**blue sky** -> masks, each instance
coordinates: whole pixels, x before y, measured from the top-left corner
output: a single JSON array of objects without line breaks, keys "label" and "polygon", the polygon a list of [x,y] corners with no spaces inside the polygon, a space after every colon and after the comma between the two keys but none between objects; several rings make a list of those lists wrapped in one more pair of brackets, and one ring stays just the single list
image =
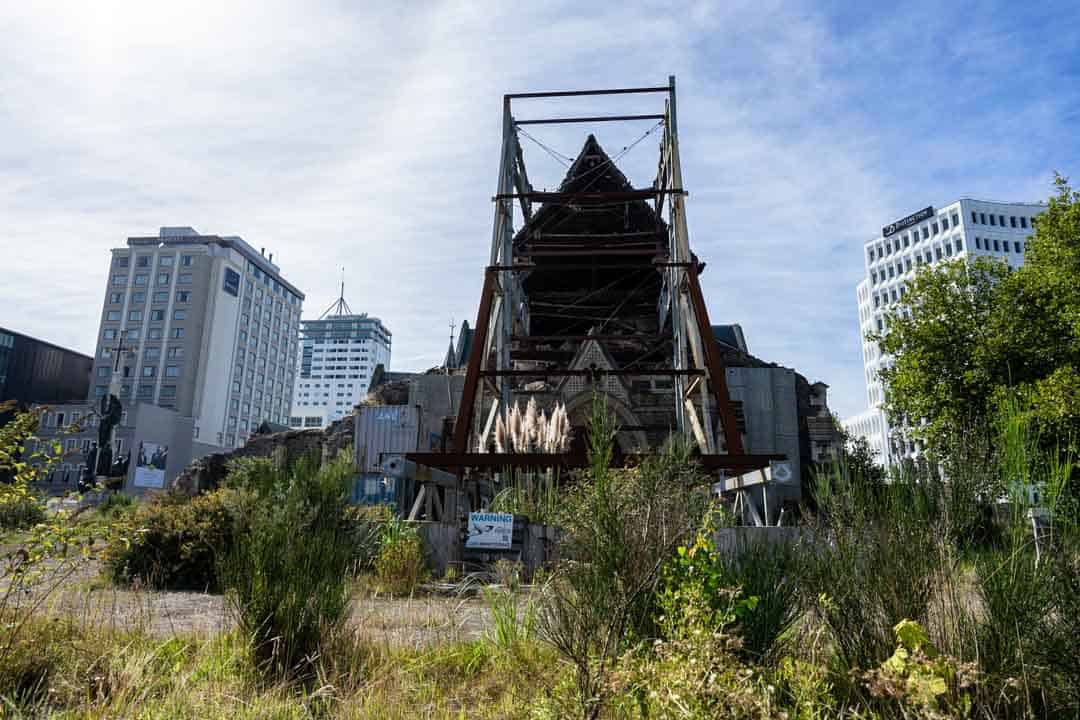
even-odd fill
[{"label": "blue sky", "polygon": [[[127,2],[63,3],[45,1],[7,6],[0,14],[0,213],[4,225],[0,325],[91,352],[104,289],[107,249],[166,225],[191,225],[205,233],[234,234],[274,252],[285,276],[307,293],[305,315],[316,315],[333,301],[344,264],[350,306],[382,317],[394,333],[393,364],[398,369],[424,369],[442,360],[450,319],[474,321],[490,236],[503,92],[659,84],[677,75],[680,131],[692,247],[708,264],[703,282],[713,322],[742,322],[753,353],[830,383],[832,408],[844,415],[862,410],[864,399],[854,288],[862,273],[861,244],[885,223],[920,208],[964,197],[1036,201],[1049,195],[1053,170],[1075,176],[1080,158],[1080,13],[1074,3],[904,4],[882,10],[874,4],[780,2],[670,3],[391,3],[249,2],[165,3]],[[657,111],[649,97],[599,105],[588,99],[556,108],[537,101],[528,112]],[[647,186],[655,170],[657,144],[651,136],[628,153],[623,164],[633,180]],[[536,186],[557,185],[562,167],[525,140],[530,175]],[[531,129],[532,134],[566,155],[577,154],[586,128]],[[598,139],[612,153],[631,143],[648,128],[629,125],[597,128]]]}]

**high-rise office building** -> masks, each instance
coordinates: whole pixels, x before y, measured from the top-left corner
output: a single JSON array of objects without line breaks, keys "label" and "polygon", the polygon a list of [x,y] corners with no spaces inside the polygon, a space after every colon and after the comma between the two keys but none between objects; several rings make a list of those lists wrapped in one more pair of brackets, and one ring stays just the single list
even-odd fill
[{"label": "high-rise office building", "polygon": [[189,227],[162,228],[157,236],[128,238],[126,247],[113,249],[99,331],[89,400],[93,403],[112,389],[124,405],[140,402],[173,409],[179,416],[193,419],[193,456],[243,444],[249,434],[264,421],[283,425],[288,422],[298,354],[298,331],[304,294],[287,282],[269,256],[233,236],[201,235]]},{"label": "high-rise office building", "polygon": [[922,450],[918,443],[904,436],[900,429],[892,427],[882,407],[885,393],[878,372],[890,362],[877,345],[865,339],[868,334],[885,330],[885,311],[902,298],[918,267],[956,259],[968,260],[979,256],[996,258],[1014,268],[1023,265],[1028,240],[1039,214],[1046,209],[1042,204],[993,202],[964,198],[938,208],[928,207],[883,227],[881,234],[865,243],[863,249],[865,277],[856,287],[856,292],[868,410],[843,421],[844,426],[853,436],[865,438],[881,463],[887,467],[903,459],[917,456]]},{"label": "high-rise office building", "polygon": [[296,428],[324,427],[351,413],[354,406],[366,396],[374,368],[381,363],[386,370],[390,368],[391,334],[379,318],[353,313],[344,299],[343,285],[340,297],[318,320],[301,320],[301,346],[300,365],[294,389],[290,426]]}]

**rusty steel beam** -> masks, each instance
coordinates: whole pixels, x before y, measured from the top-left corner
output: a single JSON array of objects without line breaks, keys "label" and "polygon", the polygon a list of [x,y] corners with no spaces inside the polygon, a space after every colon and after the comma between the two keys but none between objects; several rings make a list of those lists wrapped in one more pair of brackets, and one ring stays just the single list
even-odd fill
[{"label": "rusty steel beam", "polygon": [[726,376],[717,341],[713,335],[706,307],[698,277],[698,269],[696,265],[691,265],[686,272],[688,290],[694,310],[695,318],[704,348],[706,365],[709,372],[709,380],[718,405],[718,409],[728,451],[733,454],[742,454],[743,450],[742,438],[737,428],[737,422],[733,404],[731,403],[726,380]]},{"label": "rusty steel beam", "polygon": [[480,305],[467,365],[466,378],[454,432],[454,452],[465,453],[474,413],[476,392],[480,380],[482,359],[486,342],[491,311],[495,292],[496,272],[489,268],[486,272],[482,289]]},{"label": "rusty steel beam", "polygon": [[511,338],[516,341],[521,341],[543,343],[552,342],[593,340],[602,341],[624,341],[645,342],[658,341],[670,339],[670,335],[623,335],[613,334],[603,335],[599,334],[591,335],[582,335],[515,335]]},{"label": "rusty steel beam", "polygon": [[687,195],[686,190],[667,189],[669,190],[645,189],[643,190],[627,190],[584,192],[557,192],[537,191],[526,193],[501,193],[492,197],[492,201],[512,200],[524,197],[530,200],[542,202],[564,203],[569,202],[626,202],[655,199],[663,194],[672,194]]},{"label": "rusty steel beam", "polygon": [[515,125],[554,124],[589,123],[596,122],[636,121],[639,120],[661,120],[665,119],[665,115],[659,114],[642,114],[638,115],[610,115],[606,116],[546,118],[521,120],[515,120]]},{"label": "rusty steel beam", "polygon": [[617,369],[549,369],[527,370],[481,370],[480,374],[485,377],[578,377],[629,376],[637,377],[660,376],[692,376],[705,375],[707,370],[701,369],[643,369],[639,370]]},{"label": "rusty steel beam", "polygon": [[[415,452],[405,454],[406,458],[420,465],[439,468],[507,468],[550,467],[583,468],[589,466],[587,454],[568,454],[524,453],[518,454],[496,453],[455,453]],[[703,454],[690,457],[708,471],[722,470],[744,472],[766,468],[772,461],[785,460],[786,456],[782,454]],[[622,460],[622,466],[635,466],[650,456],[644,453],[627,453],[614,461]]]},{"label": "rusty steel beam", "polygon": [[549,250],[521,250],[520,257],[530,258],[539,257],[640,257],[656,257],[656,245],[651,245],[646,247],[609,249],[571,249]]},{"label": "rusty steel beam", "polygon": [[672,92],[672,87],[670,86],[656,87],[616,88],[610,89],[565,91],[552,91],[517,93],[509,93],[504,95],[504,100],[536,98],[571,97],[625,94],[666,93]]}]

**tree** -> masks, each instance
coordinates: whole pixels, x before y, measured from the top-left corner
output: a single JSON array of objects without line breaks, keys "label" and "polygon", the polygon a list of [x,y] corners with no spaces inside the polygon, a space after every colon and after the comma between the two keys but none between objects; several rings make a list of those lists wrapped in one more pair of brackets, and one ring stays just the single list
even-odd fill
[{"label": "tree", "polygon": [[1003,401],[1016,394],[1023,398],[1047,443],[1073,442],[1080,434],[1080,193],[1073,191],[1064,177],[1056,176],[1056,192],[1039,218],[1025,255],[1025,265],[1013,272],[1003,263],[987,258],[949,262],[919,270],[898,304],[886,314],[886,330],[870,336],[891,359],[891,365],[881,370],[887,412],[935,449],[944,449],[952,439],[989,429]]},{"label": "tree", "polygon": [[958,260],[920,269],[897,305],[886,312],[886,331],[871,336],[892,363],[879,371],[885,388],[885,409],[890,416],[910,429],[910,435],[939,447],[945,438],[955,436],[960,429],[989,422],[994,390],[1008,374],[988,350],[987,328],[995,311],[994,288],[1007,276],[1007,268],[1002,264],[983,257],[969,263]]}]

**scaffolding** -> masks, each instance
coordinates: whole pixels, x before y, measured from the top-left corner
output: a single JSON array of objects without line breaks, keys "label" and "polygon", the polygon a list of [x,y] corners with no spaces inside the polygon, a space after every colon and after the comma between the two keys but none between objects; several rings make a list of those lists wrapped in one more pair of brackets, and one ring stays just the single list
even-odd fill
[{"label": "scaffolding", "polygon": [[[462,398],[454,427],[452,446],[444,452],[410,453],[407,457],[418,464],[448,470],[463,478],[465,471],[514,467],[583,467],[587,461],[582,451],[559,454],[503,454],[486,451],[496,415],[510,407],[531,382],[582,376],[593,382],[609,377],[643,381],[661,376],[670,384],[675,428],[695,441],[699,462],[711,473],[737,474],[763,470],[783,455],[746,454],[734,406],[729,397],[721,351],[713,335],[699,277],[705,266],[691,251],[685,213],[687,192],[683,184],[677,127],[675,77],[671,76],[666,86],[506,94],[503,101],[502,137],[489,263],[485,269],[473,344],[468,358]],[[530,183],[519,135],[521,126],[599,123],[655,120],[655,129],[662,129],[657,175],[651,187],[594,190],[590,182],[552,191],[536,191]],[[655,332],[636,335],[629,331],[609,335],[580,328],[563,333],[540,332],[529,311],[524,284],[556,254],[562,263],[554,267],[566,273],[584,268],[643,278],[640,284],[627,285],[626,302],[633,300],[636,288],[649,284],[658,292]],[[514,116],[515,105],[531,99],[631,95],[662,95],[664,112],[655,114],[575,116],[519,119]],[[584,212],[594,209],[623,208],[627,215],[645,203],[655,216],[654,228],[630,232],[584,233],[543,233],[536,218],[545,208],[562,207]],[[653,362],[629,361],[618,366],[577,368],[568,365],[568,352],[548,349],[555,343],[609,342],[636,347]],[[630,465],[638,459],[635,453],[623,453],[619,461]],[[522,228],[514,230],[515,207],[522,217]]]}]

